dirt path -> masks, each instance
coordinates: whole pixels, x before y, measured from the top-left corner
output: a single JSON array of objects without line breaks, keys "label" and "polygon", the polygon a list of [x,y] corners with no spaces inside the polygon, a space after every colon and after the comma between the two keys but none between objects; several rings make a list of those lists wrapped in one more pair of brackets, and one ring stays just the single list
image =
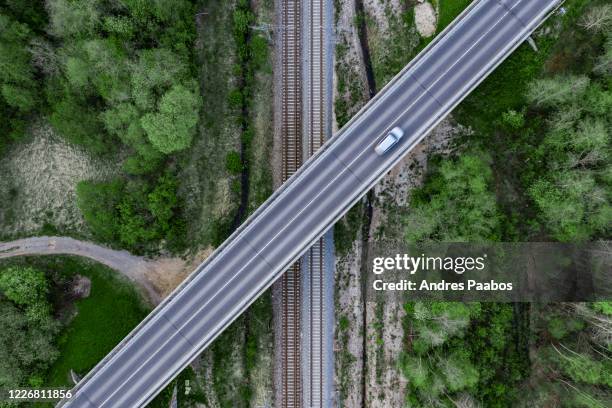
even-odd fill
[{"label": "dirt path", "polygon": [[21,239],[9,242],[0,242],[0,259],[19,256],[36,255],[76,255],[97,261],[121,273],[140,286],[144,291],[151,304],[156,305],[176,287],[193,269],[196,265],[195,259],[203,259],[202,254],[198,254],[193,261],[188,261],[178,258],[167,258],[151,259],[133,255],[123,250],[115,250],[89,242],[66,237],[49,237],[44,236]]}]

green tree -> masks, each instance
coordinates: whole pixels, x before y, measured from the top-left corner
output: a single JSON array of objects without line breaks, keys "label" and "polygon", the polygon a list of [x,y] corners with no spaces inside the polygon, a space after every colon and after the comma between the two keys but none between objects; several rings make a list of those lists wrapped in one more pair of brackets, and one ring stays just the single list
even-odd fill
[{"label": "green tree", "polygon": [[86,103],[75,96],[68,95],[53,107],[54,110],[50,117],[50,121],[57,132],[71,142],[80,145],[85,146],[98,154],[107,153],[111,147],[110,143],[111,141],[103,131],[103,126],[95,107],[88,107]]},{"label": "green tree", "polygon": [[117,212],[118,206],[122,199],[123,183],[117,180],[107,183],[95,183],[87,181],[82,181],[78,183],[76,191],[77,195],[77,203],[82,213],[85,220],[96,237],[102,241],[111,242],[117,238],[118,234],[118,225]]},{"label": "green tree", "polygon": [[132,93],[132,97],[136,105],[143,111],[153,111],[159,98],[166,92],[175,85],[188,78],[188,70],[186,64],[178,55],[167,49],[159,48],[140,51],[138,60],[133,66],[131,75]]},{"label": "green tree", "polygon": [[602,359],[600,355],[594,358],[586,354],[576,352],[566,347],[559,348],[553,345],[553,347],[559,357],[557,362],[560,369],[574,381],[595,385],[603,385],[608,387],[612,387],[612,362],[608,359]]},{"label": "green tree", "polygon": [[435,302],[415,302],[407,305],[406,308],[411,318],[412,326],[416,334],[413,344],[414,351],[419,354],[423,354],[435,347],[441,346],[452,337],[457,336],[462,337],[472,318],[478,316],[481,306],[477,303]]},{"label": "green tree", "polygon": [[34,72],[30,62],[30,55],[27,50],[26,46],[32,35],[29,29],[26,25],[12,20],[7,16],[0,14],[0,80],[4,83],[10,83],[23,86],[32,85]]},{"label": "green tree", "polygon": [[601,4],[590,7],[581,17],[578,24],[585,29],[594,33],[601,32],[605,30],[609,30],[610,26],[612,23],[612,5],[608,4]]},{"label": "green tree", "polygon": [[479,373],[470,360],[469,354],[462,350],[458,350],[449,356],[440,359],[438,366],[444,378],[445,385],[449,391],[456,392],[471,388],[477,384],[479,379]]},{"label": "green tree", "polygon": [[[586,87],[575,90],[570,99],[557,100],[554,104],[545,134],[539,146],[532,154],[532,160],[540,164],[528,188],[528,193],[535,203],[539,212],[539,216],[546,228],[555,239],[565,241],[586,240],[598,234],[605,234],[609,226],[609,220],[612,215],[612,207],[610,203],[610,185],[612,180],[608,177],[609,161],[611,145],[610,130],[611,123],[609,113],[612,108],[612,92],[597,83],[592,83]],[[547,80],[551,82],[560,81],[566,84],[567,80],[559,77]]]},{"label": "green tree", "polygon": [[46,370],[59,354],[54,344],[59,330],[59,325],[51,319],[33,321],[27,317],[25,313],[10,302],[0,299],[0,343],[0,384],[4,387],[30,386],[30,379],[35,379]]},{"label": "green tree", "polygon": [[165,174],[158,178],[155,183],[150,183],[142,179],[135,178],[126,182],[119,179],[109,182],[96,183],[84,181],[77,185],[77,202],[89,227],[96,238],[112,244],[119,243],[125,247],[139,253],[153,249],[160,240],[164,238],[176,241],[180,238],[175,236],[182,225],[180,217],[180,204],[176,192],[178,184],[176,178],[169,174]]},{"label": "green tree", "polygon": [[612,210],[606,198],[606,192],[597,187],[596,180],[590,172],[578,171],[564,171],[556,175],[551,175],[552,180],[541,179],[534,183],[529,192],[539,209],[548,229],[555,238],[561,241],[584,241],[598,231],[602,231],[609,226],[609,221],[612,216]]},{"label": "green tree", "polygon": [[412,356],[404,352],[400,358],[400,365],[402,368],[404,374],[412,386],[418,389],[426,389],[430,388],[431,376],[429,362],[428,358],[420,356]]},{"label": "green tree", "polygon": [[21,0],[2,0],[2,13],[8,15],[13,19],[21,22],[27,25],[38,34],[44,32],[47,22],[47,14],[45,10],[45,5],[43,1],[29,1],[25,2]]},{"label": "green tree", "polygon": [[158,224],[164,233],[168,232],[170,228],[170,220],[174,217],[176,208],[178,206],[177,187],[177,180],[173,177],[169,175],[163,175],[158,181],[152,192],[148,193],[148,208]]},{"label": "green tree", "polygon": [[100,12],[102,8],[101,2],[97,0],[49,0],[47,4],[50,20],[50,30],[53,35],[57,37],[73,37],[82,38],[94,34],[100,22]]},{"label": "green tree", "polygon": [[409,209],[404,217],[406,240],[411,241],[435,240],[446,241],[482,241],[496,238],[499,225],[499,216],[494,193],[490,191],[492,175],[487,155],[482,153],[467,153],[454,160],[445,160],[428,179],[423,187],[415,192]]},{"label": "green tree", "polygon": [[8,105],[20,111],[25,112],[31,111],[36,107],[38,94],[36,90],[11,84],[2,84],[1,91],[2,96]]},{"label": "green tree", "polygon": [[103,24],[104,30],[112,34],[114,34],[123,39],[131,40],[136,30],[134,22],[129,17],[123,16],[105,16]]},{"label": "green tree", "polygon": [[59,324],[51,318],[51,306],[47,299],[49,287],[46,277],[44,273],[31,267],[23,266],[11,266],[0,269],[0,304],[0,370],[0,386],[10,387],[35,385],[36,380],[58,356],[54,343],[59,330]]},{"label": "green tree", "polygon": [[605,44],[605,48],[604,53],[597,58],[594,68],[595,73],[603,76],[612,74],[612,33],[608,33],[607,38]]},{"label": "green tree", "polygon": [[[162,164],[164,154],[185,148],[189,145],[197,116],[195,82],[192,71],[192,43],[195,37],[193,25],[193,3],[185,0],[166,2],[143,0],[127,0],[120,3],[95,0],[51,0],[46,3],[50,21],[50,31],[62,44],[57,59],[61,60],[61,69],[52,72],[48,89],[49,99],[52,106],[52,122],[57,131],[71,141],[91,148],[95,151],[102,151],[113,142],[100,127],[101,120],[110,134],[118,137],[135,152],[126,159],[124,167],[131,174],[150,173]],[[172,125],[167,122],[176,120],[183,123]],[[159,141],[156,147],[149,139]],[[179,116],[177,109],[186,109]],[[127,106],[130,110],[122,112]],[[22,105],[27,101],[19,100]]]},{"label": "green tree", "polygon": [[49,290],[47,281],[44,273],[31,267],[20,267],[14,266],[3,269],[0,274],[0,290],[6,297],[17,305],[30,306],[43,302],[44,303]]},{"label": "green tree", "polygon": [[0,127],[0,147],[5,143],[13,139],[18,139],[25,133],[26,123],[29,115],[35,111],[38,106],[39,90],[35,77],[35,70],[32,64],[31,55],[28,50],[28,44],[33,38],[33,34],[27,25],[21,23],[4,14],[0,14],[0,113],[3,117]]},{"label": "green tree", "polygon": [[200,98],[193,86],[190,89],[182,85],[176,85],[161,98],[158,111],[155,113],[149,113],[142,117],[141,124],[153,146],[163,153],[168,154],[187,148],[191,143],[198,119],[199,108],[201,103]]},{"label": "green tree", "polygon": [[126,54],[122,46],[118,45],[111,39],[93,39],[79,43],[86,58],[86,67],[82,67],[89,75],[89,79],[101,97],[110,104],[123,102],[128,99],[130,94],[128,62]]},{"label": "green tree", "polygon": [[117,136],[125,144],[133,148],[137,153],[127,158],[124,167],[129,174],[142,174],[147,173],[155,169],[162,161],[164,155],[154,148],[148,139],[140,122],[140,113],[138,109],[134,104],[126,102],[118,104],[114,107],[103,112],[101,116],[107,130],[110,133]]},{"label": "green tree", "polygon": [[503,113],[501,118],[502,124],[506,126],[512,130],[516,130],[522,128],[525,123],[525,117],[523,111],[518,112],[512,109]]}]

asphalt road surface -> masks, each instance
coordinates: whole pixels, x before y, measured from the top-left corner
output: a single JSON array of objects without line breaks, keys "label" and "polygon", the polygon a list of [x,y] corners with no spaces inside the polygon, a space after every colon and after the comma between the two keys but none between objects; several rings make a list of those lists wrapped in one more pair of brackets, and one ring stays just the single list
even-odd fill
[{"label": "asphalt road surface", "polygon": [[[74,397],[62,405],[81,408],[94,407],[132,408],[145,405],[162,389],[291,264],[415,145],[536,28],[562,0],[480,0],[434,43],[419,56],[311,159],[165,301],[77,386]],[[395,126],[402,127],[406,136],[383,157],[374,153],[374,147]]]}]

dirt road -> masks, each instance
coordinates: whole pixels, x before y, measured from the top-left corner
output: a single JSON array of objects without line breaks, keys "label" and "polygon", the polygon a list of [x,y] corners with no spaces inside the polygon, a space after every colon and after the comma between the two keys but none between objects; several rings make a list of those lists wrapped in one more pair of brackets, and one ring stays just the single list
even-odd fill
[{"label": "dirt road", "polygon": [[143,289],[150,302],[156,305],[178,285],[188,274],[192,269],[193,265],[179,258],[167,258],[151,259],[133,255],[123,250],[115,250],[89,242],[66,237],[49,237],[43,236],[22,239],[9,242],[0,242],[0,259],[18,256],[39,255],[76,255],[97,261],[123,274]]}]

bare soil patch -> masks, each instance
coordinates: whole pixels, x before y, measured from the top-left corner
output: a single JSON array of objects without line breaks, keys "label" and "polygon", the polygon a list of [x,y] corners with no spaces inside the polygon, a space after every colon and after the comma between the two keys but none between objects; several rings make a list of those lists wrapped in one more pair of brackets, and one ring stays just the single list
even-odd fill
[{"label": "bare soil patch", "polygon": [[432,4],[427,1],[417,3],[414,9],[415,23],[417,30],[422,37],[429,37],[435,34],[437,25],[437,13]]}]

